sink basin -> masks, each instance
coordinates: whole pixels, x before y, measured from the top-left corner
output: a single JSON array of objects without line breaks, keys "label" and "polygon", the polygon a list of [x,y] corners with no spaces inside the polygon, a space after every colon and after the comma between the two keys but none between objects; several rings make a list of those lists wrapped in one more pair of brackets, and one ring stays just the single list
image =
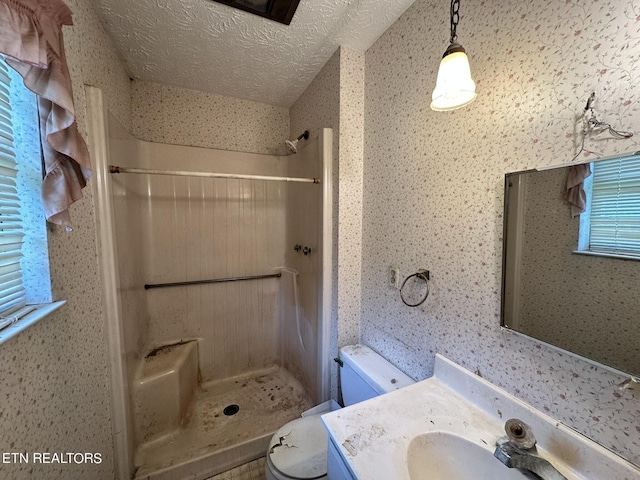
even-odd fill
[{"label": "sink basin", "polygon": [[521,480],[528,478],[518,470],[509,468],[504,465],[493,456],[493,445],[489,445],[485,448],[459,436],[443,432],[431,432],[414,437],[409,444],[407,451],[407,461],[410,480],[466,480],[470,479]]}]

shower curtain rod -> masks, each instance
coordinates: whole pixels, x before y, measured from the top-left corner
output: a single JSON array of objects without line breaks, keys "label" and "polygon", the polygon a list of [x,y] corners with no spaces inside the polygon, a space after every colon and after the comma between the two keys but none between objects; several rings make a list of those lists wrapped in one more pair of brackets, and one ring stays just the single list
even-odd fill
[{"label": "shower curtain rod", "polygon": [[131,168],[109,165],[109,172],[113,174],[120,173],[143,174],[162,175],[185,176],[193,177],[214,178],[239,179],[273,181],[278,181],[304,183],[310,183],[319,184],[321,179],[317,178],[291,177],[269,176],[243,174],[234,174],[184,171],[178,171],[160,170],[136,168]]}]

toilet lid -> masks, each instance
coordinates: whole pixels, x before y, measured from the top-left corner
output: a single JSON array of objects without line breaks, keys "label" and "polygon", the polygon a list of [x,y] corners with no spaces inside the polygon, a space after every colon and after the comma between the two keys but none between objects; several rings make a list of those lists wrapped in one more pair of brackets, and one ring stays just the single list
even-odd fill
[{"label": "toilet lid", "polygon": [[298,479],[314,479],[327,474],[327,461],[328,435],[323,425],[319,415],[306,416],[290,422],[281,427],[272,438],[269,445],[268,454],[273,465],[284,475]]}]

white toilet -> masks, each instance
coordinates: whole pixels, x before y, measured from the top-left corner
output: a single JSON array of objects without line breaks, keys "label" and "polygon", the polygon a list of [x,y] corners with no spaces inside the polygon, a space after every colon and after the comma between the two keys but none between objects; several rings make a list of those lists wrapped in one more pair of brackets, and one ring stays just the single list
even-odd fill
[{"label": "white toilet", "polygon": [[[321,414],[330,411],[329,407],[317,414],[317,408],[304,413],[302,418],[291,421],[279,429],[271,439],[266,456],[266,480],[306,480],[327,478],[327,461],[328,435],[320,418]],[[412,379],[392,365],[371,349],[363,345],[353,345],[340,348],[340,357],[343,363],[340,373],[340,379],[344,404],[348,406],[415,383]]]}]

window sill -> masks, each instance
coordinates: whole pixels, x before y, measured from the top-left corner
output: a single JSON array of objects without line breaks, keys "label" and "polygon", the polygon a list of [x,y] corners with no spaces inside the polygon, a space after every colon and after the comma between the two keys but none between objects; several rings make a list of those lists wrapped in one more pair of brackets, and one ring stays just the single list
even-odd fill
[{"label": "window sill", "polygon": [[640,261],[640,257],[631,255],[619,254],[603,252],[586,250],[574,250],[573,253],[575,254],[593,256],[609,258],[613,258],[627,260],[631,260]]},{"label": "window sill", "polygon": [[0,345],[12,338],[60,308],[66,304],[66,300],[38,305],[35,310],[22,317],[12,324],[0,330]]}]

